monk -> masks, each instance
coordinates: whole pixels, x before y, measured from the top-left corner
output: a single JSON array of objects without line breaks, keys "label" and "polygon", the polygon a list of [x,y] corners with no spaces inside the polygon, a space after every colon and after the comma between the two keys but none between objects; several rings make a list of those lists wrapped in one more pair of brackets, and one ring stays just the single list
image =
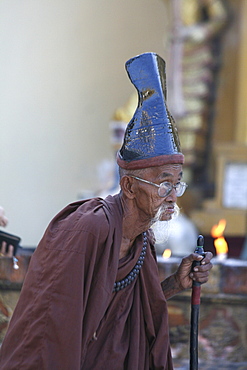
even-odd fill
[{"label": "monk", "polygon": [[[150,227],[158,222],[170,221],[176,210],[176,199],[186,191],[186,184],[182,181],[184,156],[181,152],[176,128],[165,102],[165,62],[155,53],[144,53],[128,61],[125,67],[139,94],[139,103],[134,116],[127,127],[123,144],[117,156],[121,191],[116,195],[79,201],[68,205],[52,220],[32,257],[20,297],[1,348],[0,366],[1,370],[21,369],[64,370],[96,369],[123,370],[173,369],[169,340],[167,301],[173,295],[192,287],[193,280],[205,283],[208,279],[211,263],[212,254],[207,251],[204,258],[195,253],[183,258],[177,272],[160,283],[155,251],[155,235]],[[192,261],[201,261],[201,265],[192,270]]]}]

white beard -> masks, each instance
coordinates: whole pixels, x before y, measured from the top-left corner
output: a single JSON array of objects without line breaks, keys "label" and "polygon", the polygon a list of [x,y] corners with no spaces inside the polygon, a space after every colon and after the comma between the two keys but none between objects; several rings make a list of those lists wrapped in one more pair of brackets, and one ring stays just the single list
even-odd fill
[{"label": "white beard", "polygon": [[173,220],[178,217],[180,210],[176,203],[174,209],[175,211],[171,220],[167,221],[161,221],[161,218],[164,211],[165,206],[161,206],[158,210],[155,216],[152,221],[152,225],[151,227],[154,233],[156,244],[162,244],[167,243],[170,234],[174,225]]}]

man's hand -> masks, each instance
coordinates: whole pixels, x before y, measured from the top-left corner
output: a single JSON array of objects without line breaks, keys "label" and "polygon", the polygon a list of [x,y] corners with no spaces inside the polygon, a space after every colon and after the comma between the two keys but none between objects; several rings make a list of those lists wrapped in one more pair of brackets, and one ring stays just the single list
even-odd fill
[{"label": "man's hand", "polygon": [[[184,290],[188,289],[192,287],[193,280],[197,281],[201,283],[207,283],[210,271],[213,266],[211,260],[213,256],[211,252],[205,252],[205,257],[198,255],[200,254],[193,253],[188,256],[183,258],[176,272],[161,282],[161,286],[165,296],[167,300],[168,299]],[[192,265],[194,261],[201,261],[201,265],[194,267],[192,272]]]},{"label": "man's hand", "polygon": [[6,227],[8,223],[8,220],[6,216],[5,215],[4,209],[0,206],[0,226]]},{"label": "man's hand", "polygon": [[[202,283],[202,284],[207,282],[209,277],[209,272],[213,266],[211,262],[213,255],[211,252],[206,252],[204,257],[195,253],[193,253],[188,256],[183,258],[175,274],[174,274],[176,279],[182,290],[184,290],[192,287],[193,280]],[[201,261],[201,265],[194,267],[192,271],[192,265],[194,261]]]},{"label": "man's hand", "polygon": [[0,243],[0,257],[13,257],[14,248],[11,244],[10,246],[9,244],[8,251],[5,250],[7,250],[7,246],[6,242],[2,241],[4,242]]}]

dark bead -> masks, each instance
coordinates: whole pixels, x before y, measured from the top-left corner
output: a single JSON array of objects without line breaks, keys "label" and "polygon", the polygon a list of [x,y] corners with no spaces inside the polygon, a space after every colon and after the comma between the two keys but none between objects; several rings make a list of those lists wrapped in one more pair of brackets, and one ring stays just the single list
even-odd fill
[{"label": "dark bead", "polygon": [[114,283],[113,293],[123,289],[128,286],[131,282],[135,280],[135,279],[139,273],[142,266],[143,265],[146,253],[147,245],[147,239],[146,232],[144,232],[143,235],[143,246],[142,251],[138,260],[135,266],[132,270],[125,278],[120,281]]}]

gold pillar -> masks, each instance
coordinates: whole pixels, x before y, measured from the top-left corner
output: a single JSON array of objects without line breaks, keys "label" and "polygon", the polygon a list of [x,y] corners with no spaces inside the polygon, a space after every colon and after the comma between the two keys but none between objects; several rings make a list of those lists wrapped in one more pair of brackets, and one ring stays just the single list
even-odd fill
[{"label": "gold pillar", "polygon": [[[218,135],[216,135],[213,148],[213,160],[215,163],[215,183],[216,189],[214,198],[205,200],[202,205],[202,209],[193,209],[190,216],[202,234],[209,235],[211,230],[212,226],[218,223],[220,219],[226,219],[227,225],[225,231],[225,236],[240,236],[245,237],[247,233],[247,210],[245,206],[246,202],[246,184],[247,162],[247,53],[247,0],[230,0],[231,5],[233,5],[236,12],[234,21],[236,22],[234,28],[236,45],[230,44],[229,53],[226,57],[226,64],[227,70],[223,71],[223,82],[230,71],[232,76],[231,83],[226,90],[222,89],[221,96],[221,111],[229,113],[224,115],[219,116],[216,123]],[[233,170],[239,169],[234,179],[229,179],[229,169],[231,166]],[[238,203],[238,207],[231,201],[232,197]],[[224,136],[227,130],[232,135]],[[234,56],[231,48],[235,48],[236,52]],[[241,189],[237,188],[237,184],[241,184]],[[243,207],[241,207],[241,199],[243,199]]]},{"label": "gold pillar", "polygon": [[236,99],[237,115],[236,113],[237,122],[235,134],[235,139],[236,143],[247,145],[247,82],[247,21],[247,0],[242,0],[240,6],[240,29],[239,58],[238,75],[237,86],[238,86]]}]

